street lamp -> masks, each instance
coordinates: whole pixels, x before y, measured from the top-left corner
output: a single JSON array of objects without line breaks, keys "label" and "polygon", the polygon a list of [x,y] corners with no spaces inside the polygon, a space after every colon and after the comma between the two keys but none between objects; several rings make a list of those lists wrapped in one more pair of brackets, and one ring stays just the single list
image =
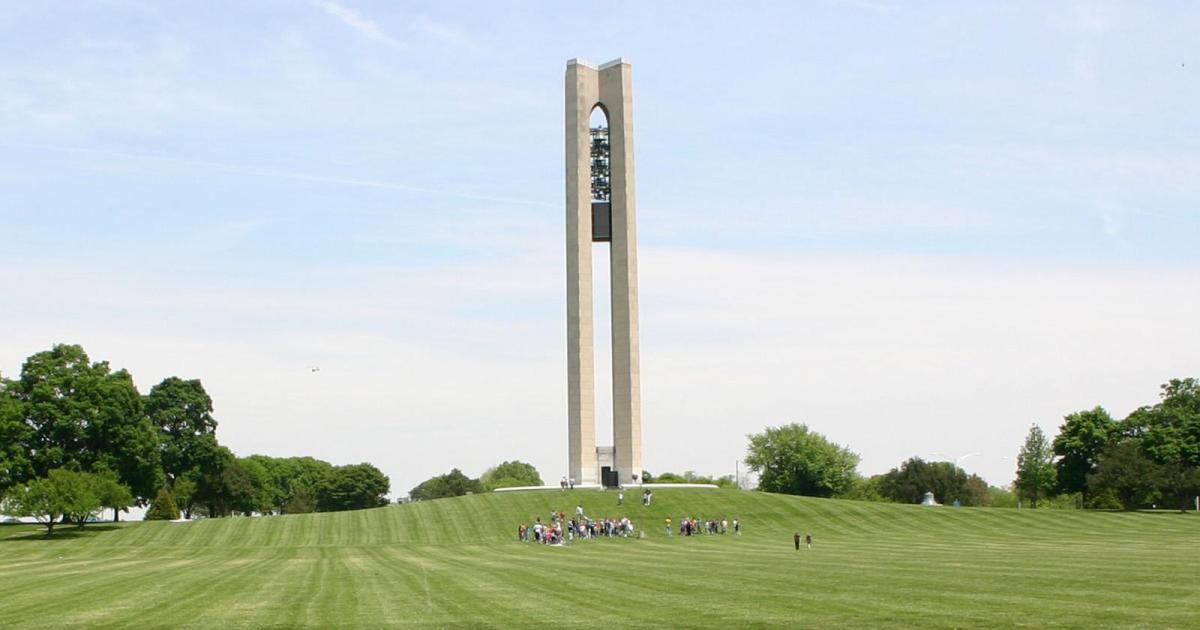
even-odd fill
[{"label": "street lamp", "polygon": [[930,455],[939,456],[948,460],[952,463],[953,469],[952,469],[956,474],[961,468],[961,462],[965,461],[968,458],[981,455],[981,452],[975,452],[964,454],[954,458],[952,458],[944,453],[938,452],[934,452]]},{"label": "street lamp", "polygon": [[971,457],[983,455],[979,452],[974,452],[962,455],[955,458],[950,458],[950,456],[944,453],[938,452],[934,452],[930,455],[938,456],[949,459],[954,465],[956,470],[961,468],[961,462]]}]

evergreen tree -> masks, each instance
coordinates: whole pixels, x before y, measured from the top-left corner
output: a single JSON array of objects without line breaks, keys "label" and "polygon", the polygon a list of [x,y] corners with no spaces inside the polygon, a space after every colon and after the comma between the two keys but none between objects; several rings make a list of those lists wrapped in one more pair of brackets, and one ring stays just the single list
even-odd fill
[{"label": "evergreen tree", "polygon": [[1031,428],[1018,457],[1018,462],[1016,486],[1021,496],[1030,500],[1032,508],[1036,508],[1038,501],[1048,495],[1055,485],[1055,472],[1051,447],[1040,427],[1035,424]]},{"label": "evergreen tree", "polygon": [[175,520],[180,518],[180,512],[169,490],[165,486],[159,490],[157,495],[150,507],[145,516],[145,520]]}]

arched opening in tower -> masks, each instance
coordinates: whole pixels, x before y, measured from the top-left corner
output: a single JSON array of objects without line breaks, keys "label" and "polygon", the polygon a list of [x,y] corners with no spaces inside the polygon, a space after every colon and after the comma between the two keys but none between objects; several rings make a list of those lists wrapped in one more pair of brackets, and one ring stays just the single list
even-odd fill
[{"label": "arched opening in tower", "polygon": [[[610,449],[615,441],[612,433],[613,421],[612,343],[610,246],[592,246],[594,347],[594,412],[597,446]],[[593,109],[589,117],[592,230],[593,244],[607,245],[611,242],[612,229],[611,208],[611,179],[609,129],[607,114],[603,106],[598,104]]]},{"label": "arched opening in tower", "polygon": [[592,110],[589,121],[591,201],[592,211],[592,242],[610,242],[612,234],[611,201],[611,179],[609,125],[603,105],[597,104]]}]

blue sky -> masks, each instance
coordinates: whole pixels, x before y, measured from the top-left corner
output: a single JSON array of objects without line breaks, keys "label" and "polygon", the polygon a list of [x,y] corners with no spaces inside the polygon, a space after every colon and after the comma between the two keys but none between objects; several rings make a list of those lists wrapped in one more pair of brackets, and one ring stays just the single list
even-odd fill
[{"label": "blue sky", "polygon": [[629,58],[634,65],[646,465],[650,469],[726,473],[743,451],[746,432],[798,420],[862,453],[864,473],[882,472],[912,455],[982,453],[965,464],[997,485],[1011,480],[1016,452],[1031,422],[1052,433],[1065,413],[1101,403],[1119,415],[1154,401],[1159,382],[1198,373],[1200,297],[1200,60],[1194,40],[1200,13],[1189,3],[754,3],[617,3],[606,15],[547,3],[398,3],[327,1],[204,4],[124,1],[0,5],[0,284],[0,373],[16,375],[24,356],[67,341],[132,371],[144,391],[167,375],[202,378],[215,398],[222,440],[239,453],[313,454],[342,464],[370,460],[390,474],[397,494],[454,465],[473,475],[504,459],[530,460],[552,481],[565,469],[565,319],[563,237],[563,72],[567,58]]}]

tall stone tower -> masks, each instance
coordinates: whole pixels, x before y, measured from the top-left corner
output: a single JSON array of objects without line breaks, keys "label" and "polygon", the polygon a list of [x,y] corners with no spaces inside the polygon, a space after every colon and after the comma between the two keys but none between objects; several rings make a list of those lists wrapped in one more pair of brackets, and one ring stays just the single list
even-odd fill
[{"label": "tall stone tower", "polygon": [[[566,192],[568,339],[569,470],[572,478],[583,484],[640,483],[642,470],[636,227],[631,66],[623,57],[597,67],[577,58],[567,62],[565,88]],[[613,415],[613,449],[597,449],[595,441],[594,341],[593,318],[592,243],[610,242]],[[600,108],[607,117],[608,129],[592,129],[589,122],[594,108]]]}]

